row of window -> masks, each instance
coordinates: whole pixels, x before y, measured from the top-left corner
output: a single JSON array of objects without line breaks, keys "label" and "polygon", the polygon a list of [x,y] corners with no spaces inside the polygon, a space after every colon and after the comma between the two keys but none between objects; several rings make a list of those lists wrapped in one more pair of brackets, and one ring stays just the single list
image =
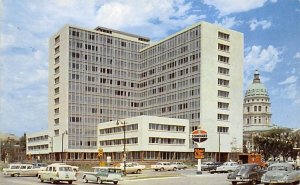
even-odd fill
[{"label": "row of window", "polygon": [[149,123],[149,130],[153,130],[166,131],[181,132],[185,132],[185,126],[173,125],[158,124],[156,123]]},{"label": "row of window", "polygon": [[165,138],[153,137],[149,137],[149,144],[163,144],[178,145],[184,145],[185,143],[185,139],[171,138]]},{"label": "row of window", "polygon": [[[106,134],[119,133],[124,132],[124,126],[116,126],[116,127],[101,129],[99,130],[100,134],[101,135]],[[131,124],[129,125],[125,125],[125,130],[126,132],[133,131],[137,131],[138,129],[138,124]]]},{"label": "row of window", "polygon": [[[109,146],[118,145],[122,145],[124,144],[124,140],[125,139],[116,139],[114,140],[104,140],[99,142],[100,144],[100,146]],[[125,143],[128,144],[138,144],[138,138],[136,137],[134,138],[126,138],[126,142]]]},{"label": "row of window", "polygon": [[48,140],[48,135],[42,135],[44,136],[40,136],[28,138],[28,142],[34,142]]},{"label": "row of window", "polygon": [[[255,111],[257,111],[261,112],[262,110],[262,106],[255,106],[253,107],[253,111],[257,112]],[[268,112],[268,106],[265,106],[265,112]],[[247,107],[247,112],[250,112],[250,107]]]}]

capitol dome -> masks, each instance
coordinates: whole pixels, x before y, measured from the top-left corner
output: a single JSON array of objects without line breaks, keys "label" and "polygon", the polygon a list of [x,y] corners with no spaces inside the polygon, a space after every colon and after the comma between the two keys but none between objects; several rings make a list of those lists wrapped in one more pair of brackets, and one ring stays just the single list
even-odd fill
[{"label": "capitol dome", "polygon": [[259,73],[257,69],[254,74],[254,76],[253,83],[247,88],[246,92],[245,97],[262,96],[264,96],[268,97],[268,93],[266,87],[260,82]]}]

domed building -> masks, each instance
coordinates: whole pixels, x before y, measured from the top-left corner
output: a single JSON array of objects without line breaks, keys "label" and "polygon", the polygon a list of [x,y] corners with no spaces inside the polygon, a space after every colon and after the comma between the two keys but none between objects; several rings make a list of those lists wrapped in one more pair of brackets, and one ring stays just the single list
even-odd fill
[{"label": "domed building", "polygon": [[248,151],[253,151],[253,137],[260,132],[262,132],[274,128],[271,123],[271,104],[267,89],[260,79],[258,70],[256,70],[254,74],[254,78],[252,84],[250,84],[246,91],[244,99],[243,110],[243,120],[244,140],[244,144]]}]

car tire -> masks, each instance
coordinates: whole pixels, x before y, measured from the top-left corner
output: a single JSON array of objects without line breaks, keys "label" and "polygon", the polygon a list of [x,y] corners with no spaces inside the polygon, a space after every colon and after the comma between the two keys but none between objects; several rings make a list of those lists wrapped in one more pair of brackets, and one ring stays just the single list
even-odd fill
[{"label": "car tire", "polygon": [[237,185],[237,182],[232,182],[232,185]]},{"label": "car tire", "polygon": [[176,171],[178,169],[175,167],[174,166],[173,171]]},{"label": "car tire", "polygon": [[269,183],[264,183],[264,185],[269,185]]},{"label": "car tire", "polygon": [[72,184],[74,182],[72,181],[68,181],[68,184]]},{"label": "car tire", "polygon": [[141,169],[139,169],[135,172],[138,174],[141,174]]},{"label": "car tire", "polygon": [[251,182],[252,185],[256,185],[257,182],[256,179],[252,179]]},{"label": "car tire", "polygon": [[155,169],[155,171],[158,171],[158,169]]},{"label": "car tire", "polygon": [[164,171],[164,170],[163,166],[161,169],[160,167],[160,171]]},{"label": "car tire", "polygon": [[50,181],[51,184],[55,184],[55,182],[53,178],[51,178]]},{"label": "car tire", "polygon": [[97,179],[97,183],[100,184],[102,184],[102,180],[98,177]]},{"label": "car tire", "polygon": [[118,184],[118,181],[115,181],[112,183],[117,184]]},{"label": "car tire", "polygon": [[87,183],[88,183],[88,179],[87,181],[86,177],[83,177],[84,182]]}]

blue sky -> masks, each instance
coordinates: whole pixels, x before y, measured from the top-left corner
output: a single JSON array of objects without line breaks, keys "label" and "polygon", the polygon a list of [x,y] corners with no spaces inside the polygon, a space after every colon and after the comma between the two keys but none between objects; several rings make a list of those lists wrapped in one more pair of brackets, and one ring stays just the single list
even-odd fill
[{"label": "blue sky", "polygon": [[48,38],[66,24],[71,24],[92,29],[98,26],[103,26],[149,37],[152,41],[158,40],[200,21],[205,21],[221,25],[244,33],[244,92],[251,81],[254,70],[259,69],[262,80],[268,89],[272,104],[272,122],[278,125],[294,128],[300,127],[300,39],[300,0],[137,0],[22,0],[1,0],[0,5],[0,15],[1,21],[0,36],[0,131],[21,135],[25,132],[32,132],[47,129],[48,81]]}]

